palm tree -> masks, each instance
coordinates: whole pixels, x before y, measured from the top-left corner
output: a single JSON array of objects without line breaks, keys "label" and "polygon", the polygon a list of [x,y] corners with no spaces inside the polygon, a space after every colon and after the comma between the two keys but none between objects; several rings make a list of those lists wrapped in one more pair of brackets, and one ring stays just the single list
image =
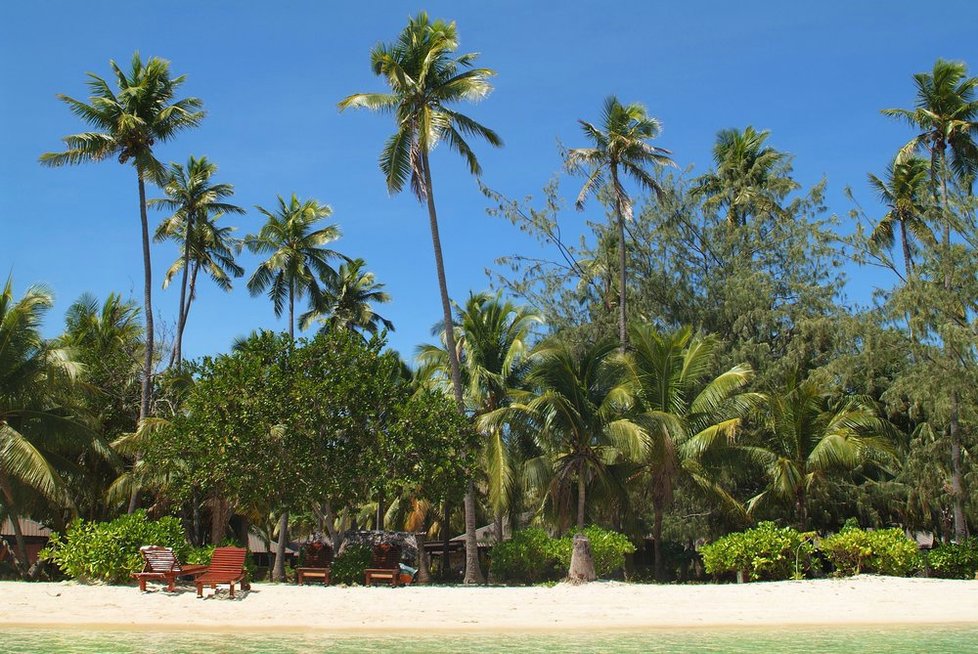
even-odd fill
[{"label": "palm tree", "polygon": [[872,174],[868,175],[869,183],[877,192],[881,201],[888,210],[876,226],[870,236],[870,243],[876,248],[891,248],[895,241],[895,227],[899,227],[899,235],[907,276],[912,273],[913,265],[910,233],[919,240],[929,244],[936,244],[936,240],[925,219],[928,209],[928,203],[926,198],[929,169],[928,163],[923,159],[915,156],[902,159],[896,158],[887,167],[885,180]]},{"label": "palm tree", "polygon": [[[218,167],[204,157],[198,158],[191,156],[185,167],[174,162],[170,166],[163,189],[168,197],[160,199],[151,200],[149,204],[174,212],[157,227],[156,240],[171,239],[182,241],[183,253],[180,266],[182,273],[177,329],[171,363],[180,368],[182,361],[182,340],[190,303],[187,297],[189,275],[191,270],[191,252],[204,249],[203,237],[207,229],[197,229],[217,215],[227,213],[244,214],[244,209],[224,201],[234,193],[233,186],[225,183],[215,184],[210,181]],[[219,254],[237,277],[244,273],[234,262],[229,249]],[[225,290],[230,290],[230,281],[224,271],[224,266],[217,266],[218,282]],[[172,265],[164,279],[164,288],[168,285],[175,271]]]},{"label": "palm tree", "polygon": [[760,503],[778,498],[793,505],[797,523],[802,530],[807,530],[809,519],[809,500],[812,490],[835,474],[850,472],[859,466],[892,453],[891,427],[886,421],[878,417],[870,405],[859,398],[839,398],[818,382],[809,380],[803,382],[791,381],[784,392],[770,397],[765,426],[766,439],[761,445],[738,447],[756,463],[761,465],[768,480],[767,488],[749,501],[748,510],[752,512]]},{"label": "palm tree", "polygon": [[[883,109],[882,114],[904,120],[919,132],[900,150],[899,158],[908,158],[915,150],[929,154],[932,192],[936,205],[939,201],[943,216],[943,251],[949,253],[951,246],[952,213],[949,205],[948,190],[949,172],[953,173],[970,187],[978,170],[978,102],[975,98],[978,78],[967,76],[967,67],[962,63],[937,59],[931,73],[918,73],[913,76],[917,90],[914,109]],[[968,530],[964,511],[965,495],[961,458],[960,405],[959,390],[951,387],[948,427],[952,464],[951,489],[954,505],[955,536],[960,540],[967,538]],[[951,291],[952,263],[948,255],[944,278],[945,291]],[[945,343],[948,350],[955,349]],[[952,358],[958,358],[952,351]]]},{"label": "palm tree", "polygon": [[[339,102],[340,109],[363,108],[394,113],[397,131],[388,139],[379,162],[390,193],[399,193],[408,181],[418,200],[427,204],[444,324],[451,324],[452,318],[441,247],[429,160],[429,152],[442,140],[465,159],[472,175],[481,175],[481,167],[465,137],[478,137],[497,147],[503,143],[495,132],[467,116],[449,108],[450,104],[467,100],[476,101],[486,96],[492,89],[488,79],[496,73],[489,68],[471,68],[477,57],[475,53],[453,56],[459,45],[455,22],[430,21],[426,13],[422,12],[409,21],[395,43],[377,45],[371,52],[371,65],[375,74],[383,77],[391,89],[389,93],[361,93],[352,95]],[[466,528],[466,564],[465,583],[481,583],[485,580],[479,567],[475,532],[475,502],[474,487],[471,483],[465,498]],[[460,412],[464,410],[463,388],[452,330],[447,330],[450,372],[454,394]]]},{"label": "palm tree", "polygon": [[114,155],[121,164],[132,163],[137,175],[144,269],[144,310],[146,347],[144,352],[140,410],[140,421],[148,417],[150,411],[154,346],[154,331],[151,293],[152,277],[149,230],[146,207],[145,180],[160,182],[164,175],[164,167],[153,155],[153,146],[170,140],[180,131],[196,126],[203,119],[202,100],[192,97],[175,100],[176,93],[186,76],[171,77],[168,61],[155,57],[143,62],[137,52],[133,55],[128,73],[124,71],[113,61],[109,62],[116,79],[117,94],[104,79],[88,72],[91,95],[88,104],[63,94],[57,96],[66,103],[72,112],[96,130],[63,137],[66,151],[45,153],[39,158],[42,164],[50,166],[74,165],[90,161],[100,161]]},{"label": "palm tree", "polygon": [[786,195],[800,186],[788,176],[791,170],[788,155],[764,144],[771,133],[767,130],[757,132],[751,125],[742,130],[728,129],[719,131],[713,150],[715,170],[695,180],[692,192],[706,197],[705,208],[727,208],[726,220],[731,227],[743,225],[748,217],[766,214],[783,215],[784,211],[779,205]]},{"label": "palm tree", "polygon": [[300,327],[305,330],[315,319],[321,321],[326,329],[346,329],[355,332],[359,330],[371,334],[376,334],[382,330],[394,331],[393,323],[374,311],[372,303],[388,303],[391,297],[383,290],[384,284],[376,282],[374,273],[364,270],[366,263],[362,258],[356,258],[341,265],[336,277],[323,280],[322,294],[315,305],[307,312],[300,317]]},{"label": "palm tree", "polygon": [[40,328],[42,317],[53,304],[50,293],[41,287],[30,287],[21,299],[14,301],[12,281],[9,277],[0,296],[0,504],[12,521],[21,572],[26,573],[26,545],[20,529],[18,499],[26,491],[39,494],[59,507],[72,507],[65,485],[52,460],[53,453],[67,442],[76,442],[88,432],[79,429],[64,408],[65,389],[76,379],[79,369],[68,350],[54,346],[41,337]]},{"label": "palm tree", "polygon": [[646,143],[658,136],[661,130],[660,122],[647,114],[645,107],[637,102],[623,106],[615,96],[610,96],[605,100],[601,128],[583,120],[579,121],[587,138],[593,141],[593,147],[569,150],[567,158],[568,167],[575,169],[583,165],[588,167],[587,176],[576,201],[577,209],[583,210],[587,196],[599,191],[605,185],[605,175],[610,176],[610,186],[617,222],[619,258],[619,340],[623,348],[627,340],[625,221],[631,219],[632,211],[631,201],[621,182],[621,175],[631,176],[641,187],[660,195],[663,189],[645,168],[649,163],[656,166],[675,165],[668,150]]},{"label": "palm tree", "polygon": [[[456,343],[462,371],[467,410],[471,413],[484,437],[482,453],[489,503],[494,513],[497,541],[502,539],[502,517],[509,508],[515,477],[515,447],[503,425],[493,415],[509,405],[511,392],[523,386],[529,369],[529,341],[533,326],[541,321],[539,314],[531,308],[502,300],[500,294],[471,293],[464,307],[459,308],[453,329],[456,333]],[[422,371],[434,368],[448,377],[448,357],[446,348],[432,345],[423,345],[418,356]],[[442,342],[446,341],[446,333],[441,329]]]},{"label": "palm tree", "polygon": [[529,482],[548,486],[545,492],[554,507],[573,506],[573,489],[576,485],[576,527],[581,531],[585,525],[587,487],[593,480],[609,483],[609,467],[617,463],[643,460],[648,447],[648,435],[642,426],[627,416],[634,402],[633,387],[617,352],[616,342],[609,340],[586,346],[576,354],[567,343],[554,340],[542,344],[533,354],[533,366],[527,380],[533,390],[516,398],[527,398],[513,404],[510,411],[513,420],[524,422],[535,436],[544,455],[526,463]]},{"label": "palm tree", "polygon": [[732,442],[749,410],[760,402],[762,396],[741,391],[754,375],[749,366],[737,365],[711,379],[711,368],[717,348],[716,339],[696,335],[687,327],[664,335],[648,325],[633,327],[628,362],[636,388],[640,413],[635,419],[648,433],[650,445],[640,465],[641,472],[648,478],[654,516],[653,529],[655,570],[657,579],[664,577],[661,547],[663,518],[670,506],[679,478],[684,476],[729,506],[738,507],[737,503],[710,478],[700,461],[708,451]]},{"label": "palm tree", "polygon": [[294,339],[295,313],[295,300],[309,294],[314,302],[323,294],[318,279],[332,279],[337,273],[328,263],[331,259],[342,258],[339,253],[323,246],[338,239],[341,234],[336,224],[314,229],[315,224],[332,214],[331,208],[313,199],[301,202],[294,193],[288,202],[280,195],[278,199],[278,207],[274,212],[259,206],[258,210],[268,218],[257,235],[247,235],[245,245],[254,253],[270,255],[253,273],[247,284],[250,293],[254,296],[266,291],[273,304],[276,317],[281,315],[287,302],[289,315],[288,335]]}]

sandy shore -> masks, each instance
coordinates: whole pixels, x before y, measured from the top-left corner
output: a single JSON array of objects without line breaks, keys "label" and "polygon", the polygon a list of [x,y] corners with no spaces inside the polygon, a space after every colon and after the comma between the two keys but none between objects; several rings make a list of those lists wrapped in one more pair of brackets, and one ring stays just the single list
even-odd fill
[{"label": "sandy shore", "polygon": [[355,588],[259,584],[229,600],[226,590],[197,600],[193,587],[181,587],[172,595],[151,584],[150,592],[141,593],[134,587],[84,585],[72,582],[54,583],[0,582],[0,626],[81,626],[97,628],[257,631],[320,629],[326,631],[443,631],[626,630],[678,627],[763,626],[780,625],[978,623],[978,581],[910,579],[865,576],[851,579],[723,585],[665,586],[600,582],[582,586],[516,588],[476,587]]}]

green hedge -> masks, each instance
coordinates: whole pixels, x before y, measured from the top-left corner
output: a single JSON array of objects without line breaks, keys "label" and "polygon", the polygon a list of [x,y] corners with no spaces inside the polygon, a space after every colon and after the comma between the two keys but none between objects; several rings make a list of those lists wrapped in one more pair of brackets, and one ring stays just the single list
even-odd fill
[{"label": "green hedge", "polygon": [[370,566],[372,559],[372,547],[360,544],[347,547],[335,558],[331,566],[330,577],[331,584],[363,585],[364,581],[364,571]]},{"label": "green hedge", "polygon": [[700,552],[707,572],[714,575],[741,572],[748,580],[782,580],[804,575],[810,567],[814,547],[811,534],[803,534],[790,527],[778,527],[772,522],[760,522],[757,527],[743,532],[732,533],[700,548]]},{"label": "green hedge", "polygon": [[138,549],[145,545],[158,545],[172,548],[179,560],[185,560],[191,549],[185,538],[183,529],[178,518],[166,517],[156,521],[149,521],[144,511],[138,511],[109,522],[87,522],[78,518],[70,524],[63,536],[57,533],[53,534],[47,547],[41,552],[40,557],[54,562],[67,576],[84,580],[114,583],[125,583],[131,580],[131,575],[141,570],[144,564]]},{"label": "green hedge", "polygon": [[902,530],[896,528],[869,531],[849,527],[836,534],[822,539],[819,547],[836,569],[836,574],[840,576],[849,576],[862,573],[873,573],[892,576],[908,576],[921,568],[922,562],[916,542],[906,537]]},{"label": "green hedge", "polygon": [[[494,581],[501,583],[513,583],[530,584],[558,580],[566,576],[573,548],[573,536],[569,535],[562,538],[552,538],[541,528],[528,528],[516,532],[511,539],[493,546],[490,556],[490,573]],[[635,546],[622,534],[590,525],[584,531],[590,542],[595,565],[595,571],[598,577],[607,577],[623,568],[626,554],[635,552]]]},{"label": "green hedge", "polygon": [[930,551],[927,555],[927,562],[934,575],[942,578],[971,579],[975,578],[978,573],[978,537],[972,537],[960,543],[944,543]]}]

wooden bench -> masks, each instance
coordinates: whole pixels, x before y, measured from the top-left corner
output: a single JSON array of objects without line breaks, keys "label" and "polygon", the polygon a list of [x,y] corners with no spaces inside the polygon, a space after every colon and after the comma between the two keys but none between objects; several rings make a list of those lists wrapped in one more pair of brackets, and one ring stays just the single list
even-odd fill
[{"label": "wooden bench", "polygon": [[372,567],[365,570],[365,585],[369,586],[377,582],[389,583],[390,586],[394,587],[401,583],[401,572],[400,568],[401,548],[396,545],[383,543],[374,547],[372,555]]},{"label": "wooden bench", "polygon": [[196,578],[197,597],[203,597],[203,587],[209,585],[216,590],[217,586],[227,584],[230,589],[230,597],[234,599],[235,589],[235,583],[241,582],[246,575],[245,564],[247,552],[244,548],[230,547],[215,548],[211,563],[204,574]]},{"label": "wooden bench", "polygon": [[145,546],[139,549],[144,561],[144,567],[141,572],[132,574],[134,578],[138,580],[140,591],[146,592],[146,583],[150,580],[166,581],[168,592],[174,592],[176,578],[180,576],[194,576],[204,573],[208,567],[204,565],[182,565],[178,560],[170,548],[159,546]]},{"label": "wooden bench", "polygon": [[296,568],[297,582],[299,586],[304,585],[305,579],[323,579],[323,583],[327,585],[330,583],[330,574],[333,557],[333,550],[328,544],[318,541],[312,541],[303,546],[300,551],[300,567]]}]

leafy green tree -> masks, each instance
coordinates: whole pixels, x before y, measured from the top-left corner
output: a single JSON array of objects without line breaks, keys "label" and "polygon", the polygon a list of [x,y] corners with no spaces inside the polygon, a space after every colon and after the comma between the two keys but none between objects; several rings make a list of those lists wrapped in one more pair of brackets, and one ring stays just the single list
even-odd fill
[{"label": "leafy green tree", "polygon": [[192,288],[188,297],[188,284],[192,274],[194,281],[201,264],[222,289],[228,291],[231,287],[229,273],[237,278],[243,275],[243,269],[234,262],[234,247],[213,223],[222,214],[244,214],[244,209],[225,201],[234,193],[233,185],[225,183],[213,183],[211,179],[218,167],[204,157],[198,158],[191,156],[185,166],[175,163],[170,164],[163,188],[167,198],[150,200],[149,204],[174,212],[156,229],[156,240],[173,239],[182,245],[182,256],[167,272],[164,278],[164,288],[168,285],[176,272],[182,270],[177,326],[171,363],[179,368],[182,363],[182,341],[191,302],[194,296]]},{"label": "leafy green tree", "polygon": [[662,190],[657,180],[644,168],[650,164],[657,166],[675,165],[670,156],[670,151],[651,145],[647,142],[657,137],[662,129],[659,121],[648,115],[645,107],[637,103],[622,105],[614,95],[605,100],[601,127],[583,120],[579,121],[585,134],[593,143],[593,147],[573,149],[568,152],[567,163],[571,168],[587,166],[587,177],[575,203],[581,211],[587,197],[606,186],[605,176],[610,177],[610,188],[617,222],[619,263],[619,339],[623,346],[627,342],[626,279],[626,260],[625,223],[632,219],[632,203],[621,181],[622,174],[631,177],[643,188],[661,195]]},{"label": "leafy green tree", "polygon": [[295,315],[295,301],[308,294],[314,304],[322,294],[319,279],[336,277],[336,272],[329,264],[329,260],[343,257],[339,253],[323,246],[341,237],[337,224],[315,229],[316,223],[332,214],[330,207],[312,199],[302,202],[294,193],[288,202],[280,196],[278,206],[274,212],[260,207],[256,208],[268,218],[258,234],[246,236],[245,243],[250,252],[270,256],[258,266],[248,282],[248,289],[253,296],[266,292],[273,303],[275,315],[280,317],[287,302],[289,315],[288,334],[294,339]]},{"label": "leafy green tree", "polygon": [[697,335],[688,327],[662,334],[649,325],[633,326],[628,363],[636,386],[640,414],[633,419],[648,433],[649,445],[640,464],[641,476],[648,479],[650,497],[654,515],[653,530],[656,578],[662,581],[664,570],[661,545],[663,518],[673,502],[674,493],[680,478],[687,477],[723,504],[739,508],[737,502],[712,478],[702,460],[708,452],[733,443],[744,419],[764,398],[759,394],[742,392],[753,376],[749,366],[737,365],[714,377],[711,372],[717,349],[716,339]]},{"label": "leafy green tree", "polygon": [[918,157],[910,157],[903,159],[896,158],[887,168],[885,180],[872,174],[868,175],[870,185],[877,191],[880,201],[888,210],[878,222],[869,237],[870,244],[877,248],[892,248],[895,241],[895,229],[899,227],[899,236],[906,276],[911,275],[913,267],[911,235],[919,241],[928,245],[936,245],[936,240],[926,220],[929,211],[928,190],[929,167],[926,161]]},{"label": "leafy green tree", "polygon": [[391,297],[383,290],[384,284],[377,282],[374,273],[364,270],[366,263],[363,259],[357,258],[341,264],[337,276],[323,280],[322,294],[315,302],[314,306],[300,317],[300,326],[306,330],[314,320],[319,320],[327,329],[342,329],[376,335],[382,330],[394,331],[394,324],[373,310],[372,304],[388,303]]},{"label": "leafy green tree", "polygon": [[[370,54],[373,73],[384,78],[390,88],[390,93],[361,93],[348,96],[339,103],[340,109],[364,108],[392,113],[395,117],[396,131],[388,140],[381,155],[380,164],[389,192],[398,194],[409,180],[412,190],[419,201],[427,203],[444,323],[451,324],[452,317],[442,254],[429,158],[430,151],[442,140],[465,159],[471,173],[477,176],[481,174],[481,167],[465,137],[478,137],[497,147],[503,144],[496,132],[448,106],[456,102],[481,100],[492,90],[489,78],[495,73],[491,69],[471,67],[478,55],[474,53],[453,56],[459,45],[455,22],[431,21],[425,11],[410,20],[394,43],[377,45]],[[473,487],[466,495],[466,583],[482,583],[484,579],[479,566],[475,536],[475,499]],[[464,408],[463,387],[453,334],[448,330],[449,361],[454,394],[460,413]]]},{"label": "leafy green tree", "polygon": [[48,166],[73,165],[91,161],[101,161],[114,155],[121,164],[132,163],[137,175],[144,270],[144,287],[145,350],[143,362],[140,411],[140,421],[150,416],[154,346],[154,334],[152,300],[152,275],[145,181],[162,182],[165,167],[154,157],[153,146],[169,141],[179,132],[197,125],[204,116],[201,100],[193,97],[176,99],[177,90],[185,80],[185,76],[171,77],[168,61],[153,56],[144,62],[136,52],[133,56],[128,71],[124,71],[113,60],[109,62],[114,74],[117,91],[113,91],[108,82],[95,74],[88,72],[91,95],[87,104],[64,94],[58,96],[74,114],[93,127],[93,131],[66,136],[62,139],[67,149],[62,152],[49,152],[40,156],[41,163]]},{"label": "leafy green tree", "polygon": [[765,130],[758,132],[750,125],[742,131],[735,129],[724,129],[718,133],[713,150],[714,170],[696,179],[693,188],[693,193],[705,196],[704,210],[709,211],[726,208],[726,223],[732,227],[743,225],[749,217],[755,217],[761,214],[785,215],[781,205],[787,194],[799,188],[798,183],[790,177],[790,156],[764,144],[771,132]]}]

